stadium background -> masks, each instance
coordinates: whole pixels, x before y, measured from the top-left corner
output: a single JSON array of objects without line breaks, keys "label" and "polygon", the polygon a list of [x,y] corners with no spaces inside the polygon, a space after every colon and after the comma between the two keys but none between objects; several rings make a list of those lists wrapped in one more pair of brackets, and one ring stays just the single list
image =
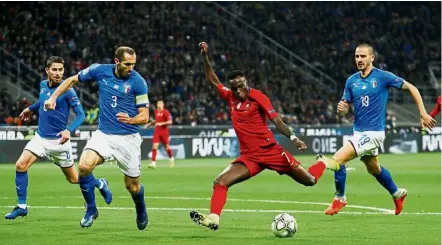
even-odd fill
[{"label": "stadium background", "polygon": [[[344,117],[338,117],[335,112],[346,78],[356,71],[353,58],[354,49],[361,42],[371,43],[376,49],[375,66],[393,72],[419,87],[428,111],[432,109],[441,90],[441,2],[222,2],[0,2],[0,163],[14,163],[25,145],[35,132],[37,115],[26,125],[17,117],[22,110],[38,99],[38,83],[45,78],[44,65],[47,58],[53,54],[65,58],[65,77],[72,75],[93,63],[112,63],[116,47],[126,45],[134,48],[138,59],[135,69],[149,81],[149,96],[153,111],[157,98],[163,98],[173,117],[172,146],[176,158],[193,158],[177,162],[177,170],[150,172],[145,170],[146,182],[161,183],[152,185],[152,194],[167,195],[157,189],[171,188],[170,194],[209,197],[211,179],[230,159],[215,159],[209,157],[236,157],[238,153],[237,141],[230,125],[227,106],[206,82],[197,43],[205,40],[210,46],[210,61],[223,82],[227,72],[234,69],[244,70],[251,86],[261,90],[270,97],[275,108],[285,120],[308,143],[309,151],[299,158],[307,165],[311,163],[313,154],[318,152],[333,153],[351,133],[352,113]],[[440,114],[435,132],[420,131],[418,109],[407,92],[391,90],[387,115],[387,139],[380,152],[406,154],[402,156],[387,154],[384,161],[405,164],[391,166],[403,181],[414,179],[408,188],[417,191],[428,188],[419,200],[410,200],[410,212],[435,212],[437,216],[415,215],[410,222],[424,228],[408,225],[382,217],[364,217],[359,221],[341,220],[351,232],[353,226],[365,227],[364,222],[371,225],[375,237],[348,234],[349,244],[370,244],[377,238],[389,244],[380,224],[388,223],[393,230],[391,235],[403,244],[413,244],[415,237],[426,236],[431,237],[426,244],[440,244],[440,213],[440,157],[441,143]],[[87,114],[87,119],[73,137],[74,148],[79,154],[97,123],[99,109],[97,105],[97,87],[94,83],[75,87]],[[169,238],[154,237],[155,244],[209,244],[206,233],[192,233],[197,228],[190,225]],[[29,190],[47,197],[51,182],[39,180],[44,175],[62,182],[61,174],[47,163],[33,167],[35,181],[42,184]],[[249,219],[260,221],[245,232],[252,244],[270,244],[267,232],[270,222],[258,225],[264,218],[259,212]],[[13,164],[1,164],[1,186],[12,186],[8,190],[0,191],[1,205],[13,205]],[[258,181],[269,183],[268,174],[249,185],[250,190],[264,190],[259,197],[248,194],[247,184],[236,197],[249,198],[286,199],[269,187],[259,186]],[[315,227],[321,226],[310,220],[322,221],[319,215],[300,212],[296,217],[309,223],[303,238],[304,244],[317,243],[307,234],[315,234]],[[194,172],[207,179],[204,191],[194,192],[182,192],[165,181],[172,180],[181,186],[196,185],[191,179]],[[359,163],[354,163],[355,175],[366,178],[353,184],[359,186],[354,195],[366,196],[365,191],[375,186]],[[333,189],[320,189],[319,193],[311,194],[300,187],[295,191],[302,193],[308,201],[329,201]],[[15,225],[1,222],[1,244],[19,244],[17,238],[11,235]],[[142,129],[144,164],[150,157],[152,129]],[[244,234],[237,231],[237,227],[247,226],[248,222],[236,220],[228,229],[232,237],[242,238]],[[48,222],[21,239],[25,242],[32,241],[32,233],[49,232],[53,224]],[[98,169],[118,182],[120,176],[115,166]],[[130,211],[103,210],[106,216],[117,213],[131,220]],[[380,189],[378,206],[389,207],[391,201],[384,200],[386,195]],[[286,139],[277,134],[278,141],[294,153],[297,152]],[[151,211],[158,216],[166,215],[164,226],[173,218],[173,214]],[[53,205],[35,195],[35,205]],[[216,242],[233,243],[227,236],[219,235]],[[46,218],[43,210],[36,209],[35,218]],[[67,199],[55,204],[65,207],[74,201]],[[57,235],[51,240],[42,240],[43,244],[57,243]],[[334,236],[326,236],[322,242],[334,243]],[[424,170],[413,165],[410,160],[423,164]],[[171,205],[158,201],[152,205],[163,207]],[[280,187],[290,188],[291,184],[282,180]],[[357,197],[353,197],[356,203],[370,204]],[[155,232],[168,232],[166,228],[152,228]],[[66,214],[56,211],[51,217],[61,217]],[[254,228],[264,239],[251,235]],[[109,244],[117,244],[119,240],[108,239]],[[405,231],[410,235],[404,238],[398,234]],[[322,207],[310,207],[314,212],[320,211]],[[246,206],[237,204],[227,207],[242,208]],[[79,195],[72,186],[72,196]],[[190,231],[194,238],[184,238]],[[159,158],[165,157],[167,153],[161,151]],[[66,217],[56,224],[68,222]],[[116,222],[103,218],[100,222]],[[394,231],[395,227],[402,227],[403,231]],[[105,226],[115,232],[116,227]],[[188,204],[197,207],[196,201]],[[236,217],[231,213],[225,217]]]}]

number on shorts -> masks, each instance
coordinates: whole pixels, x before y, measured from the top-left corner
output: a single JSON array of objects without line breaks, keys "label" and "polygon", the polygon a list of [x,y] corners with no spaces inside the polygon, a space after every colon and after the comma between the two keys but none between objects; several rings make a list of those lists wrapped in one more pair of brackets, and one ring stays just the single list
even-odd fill
[{"label": "number on shorts", "polygon": [[364,107],[368,107],[369,105],[369,96],[367,95],[363,95],[365,96],[361,96],[362,106]]},{"label": "number on shorts", "polygon": [[111,106],[115,108],[117,105],[117,96],[112,96],[112,99],[113,103],[112,101]]},{"label": "number on shorts", "polygon": [[361,146],[370,141],[370,138],[366,135],[362,136],[359,140],[359,145]]},{"label": "number on shorts", "polygon": [[71,155],[70,157],[70,152],[68,151],[66,151],[66,158],[69,159],[70,159]]}]

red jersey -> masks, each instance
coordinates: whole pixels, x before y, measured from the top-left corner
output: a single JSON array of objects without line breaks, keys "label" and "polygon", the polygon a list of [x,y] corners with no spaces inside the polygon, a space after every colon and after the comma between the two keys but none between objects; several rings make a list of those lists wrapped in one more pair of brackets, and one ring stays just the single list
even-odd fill
[{"label": "red jersey", "polygon": [[438,96],[436,104],[434,108],[430,113],[430,116],[434,118],[435,116],[441,112],[441,100],[442,100],[441,96]]},{"label": "red jersey", "polygon": [[251,153],[257,151],[266,151],[265,147],[276,144],[278,144],[269,128],[267,126],[266,119],[274,119],[278,114],[274,109],[268,97],[260,91],[255,89],[251,89],[246,100],[245,101],[241,101],[235,98],[231,90],[222,84],[218,84],[218,90],[222,98],[228,102],[230,109],[229,108],[233,126],[240,144],[240,153],[243,154]]},{"label": "red jersey", "polygon": [[[159,123],[166,122],[173,119],[172,118],[170,112],[166,109],[161,110],[156,109],[154,112],[154,115],[156,123]],[[161,126],[155,126],[155,130],[161,131],[165,131],[168,130],[168,126],[170,125],[165,125]]]}]

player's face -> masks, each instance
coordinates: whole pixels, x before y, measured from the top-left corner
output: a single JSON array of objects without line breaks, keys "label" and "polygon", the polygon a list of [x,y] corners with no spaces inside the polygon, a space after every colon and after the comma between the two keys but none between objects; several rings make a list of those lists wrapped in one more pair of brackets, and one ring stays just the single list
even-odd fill
[{"label": "player's face", "polygon": [[64,73],[64,64],[60,63],[52,63],[50,67],[46,67],[45,70],[47,74],[48,78],[51,82],[60,83],[63,77]]},{"label": "player's face", "polygon": [[120,59],[115,58],[115,62],[117,67],[117,72],[119,77],[125,78],[129,77],[136,63],[136,54],[131,55],[127,53],[124,53],[124,57],[122,61],[118,60]]},{"label": "player's face", "polygon": [[246,79],[242,76],[239,76],[234,79],[229,80],[230,86],[230,88],[233,94],[237,99],[241,100],[245,100],[247,96],[248,92],[248,88]]},{"label": "player's face", "polygon": [[164,107],[164,102],[162,101],[158,101],[157,104],[157,109],[162,110]]},{"label": "player's face", "polygon": [[355,60],[358,70],[364,70],[371,66],[374,60],[374,55],[368,47],[357,47],[355,53]]}]

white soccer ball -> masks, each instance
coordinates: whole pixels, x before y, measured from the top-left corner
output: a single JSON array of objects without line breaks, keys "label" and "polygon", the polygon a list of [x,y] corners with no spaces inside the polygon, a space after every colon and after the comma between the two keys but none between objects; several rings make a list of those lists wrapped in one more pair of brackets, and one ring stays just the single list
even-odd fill
[{"label": "white soccer ball", "polygon": [[274,217],[273,221],[271,226],[273,234],[277,237],[284,238],[288,237],[292,237],[297,231],[298,230],[297,223],[294,217],[291,215],[287,213],[281,213]]}]

